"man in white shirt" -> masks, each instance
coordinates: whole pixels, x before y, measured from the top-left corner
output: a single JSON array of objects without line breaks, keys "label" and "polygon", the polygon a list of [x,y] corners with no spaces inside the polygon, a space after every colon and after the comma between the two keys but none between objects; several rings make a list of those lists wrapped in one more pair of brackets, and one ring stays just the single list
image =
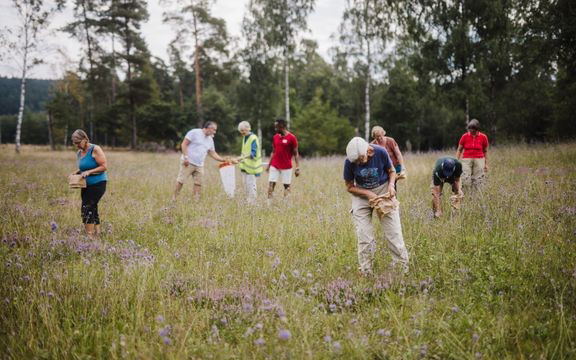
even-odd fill
[{"label": "man in white shirt", "polygon": [[200,195],[202,183],[204,161],[207,154],[217,161],[224,162],[225,160],[216,153],[214,145],[213,138],[217,130],[217,123],[208,120],[204,125],[202,129],[194,129],[189,131],[186,135],[181,145],[182,155],[180,159],[180,167],[178,176],[176,180],[176,186],[173,198],[174,201],[182,189],[185,179],[191,175],[194,180],[194,194],[197,199]]}]

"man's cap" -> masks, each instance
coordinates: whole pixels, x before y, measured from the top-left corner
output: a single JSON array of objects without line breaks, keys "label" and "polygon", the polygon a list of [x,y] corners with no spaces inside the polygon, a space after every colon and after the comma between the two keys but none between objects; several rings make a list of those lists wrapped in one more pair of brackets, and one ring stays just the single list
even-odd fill
[{"label": "man's cap", "polygon": [[451,177],[454,173],[456,166],[456,161],[452,158],[445,158],[442,164],[442,172],[445,178],[447,178]]},{"label": "man's cap", "polygon": [[366,155],[367,153],[369,144],[362,138],[358,137],[353,137],[349,142],[346,148],[346,152],[347,158],[350,162],[354,162],[362,155]]}]

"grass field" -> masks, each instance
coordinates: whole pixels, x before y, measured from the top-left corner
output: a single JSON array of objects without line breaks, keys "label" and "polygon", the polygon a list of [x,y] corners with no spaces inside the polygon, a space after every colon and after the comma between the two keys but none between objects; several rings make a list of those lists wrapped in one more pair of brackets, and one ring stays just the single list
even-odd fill
[{"label": "grass field", "polygon": [[460,212],[449,211],[448,196],[443,196],[444,217],[432,220],[429,188],[433,161],[443,153],[407,154],[408,179],[398,184],[404,237],[411,259],[410,273],[401,280],[390,281],[386,274],[390,256],[384,244],[379,241],[374,278],[362,278],[357,271],[356,241],[349,212],[350,198],[341,179],[343,156],[302,160],[302,175],[295,180],[292,196],[284,202],[278,188],[273,204],[265,205],[266,177],[259,179],[259,207],[245,207],[241,193],[231,201],[223,195],[215,161],[207,160],[204,192],[200,201],[193,200],[191,180],[186,185],[176,205],[169,204],[179,163],[177,154],[107,152],[109,167],[109,187],[99,206],[104,232],[98,241],[81,236],[79,191],[68,190],[66,177],[75,167],[75,152],[50,152],[41,148],[27,148],[17,157],[11,147],[0,147],[0,239],[0,359],[197,359],[315,359],[319,358],[366,359],[576,359],[576,143],[557,145],[524,145],[495,148],[490,152],[491,166],[488,182],[481,194],[467,196]]}]

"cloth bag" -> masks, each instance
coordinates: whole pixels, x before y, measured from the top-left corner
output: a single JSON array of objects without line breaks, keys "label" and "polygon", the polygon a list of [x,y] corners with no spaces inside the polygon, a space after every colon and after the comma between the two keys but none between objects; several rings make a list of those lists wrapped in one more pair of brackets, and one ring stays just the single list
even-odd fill
[{"label": "cloth bag", "polygon": [[450,205],[455,209],[459,210],[461,206],[461,202],[464,196],[463,194],[456,194],[451,196],[450,195],[449,202],[450,200]]},{"label": "cloth bag", "polygon": [[369,205],[376,210],[377,215],[381,218],[383,217],[392,211],[398,208],[400,203],[395,197],[391,197],[390,193],[386,191],[386,193],[378,196],[374,198],[369,201]]},{"label": "cloth bag", "polygon": [[235,183],[235,167],[233,163],[228,162],[224,162],[219,165],[219,169],[221,180],[223,185],[224,191],[228,197],[233,198],[234,196],[236,184]]},{"label": "cloth bag", "polygon": [[73,174],[69,175],[68,180],[69,187],[74,189],[77,188],[87,188],[86,179],[81,176],[83,175],[77,174]]}]

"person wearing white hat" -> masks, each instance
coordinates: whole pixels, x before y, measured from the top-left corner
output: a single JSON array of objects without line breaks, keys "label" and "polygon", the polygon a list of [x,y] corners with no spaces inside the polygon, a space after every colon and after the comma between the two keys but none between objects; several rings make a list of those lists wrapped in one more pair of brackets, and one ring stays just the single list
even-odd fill
[{"label": "person wearing white hat", "polygon": [[[396,172],[388,154],[384,148],[374,144],[369,144],[363,139],[355,136],[347,145],[343,176],[348,191],[352,196],[352,216],[356,231],[358,243],[358,251],[359,267],[362,274],[369,275],[373,272],[373,260],[376,249],[376,243],[372,221],[374,200],[378,198],[394,199],[396,192],[394,188],[396,177]],[[400,264],[404,273],[408,270],[409,257],[404,243],[398,207],[396,207],[379,218],[385,239],[393,257],[392,266]]]}]

